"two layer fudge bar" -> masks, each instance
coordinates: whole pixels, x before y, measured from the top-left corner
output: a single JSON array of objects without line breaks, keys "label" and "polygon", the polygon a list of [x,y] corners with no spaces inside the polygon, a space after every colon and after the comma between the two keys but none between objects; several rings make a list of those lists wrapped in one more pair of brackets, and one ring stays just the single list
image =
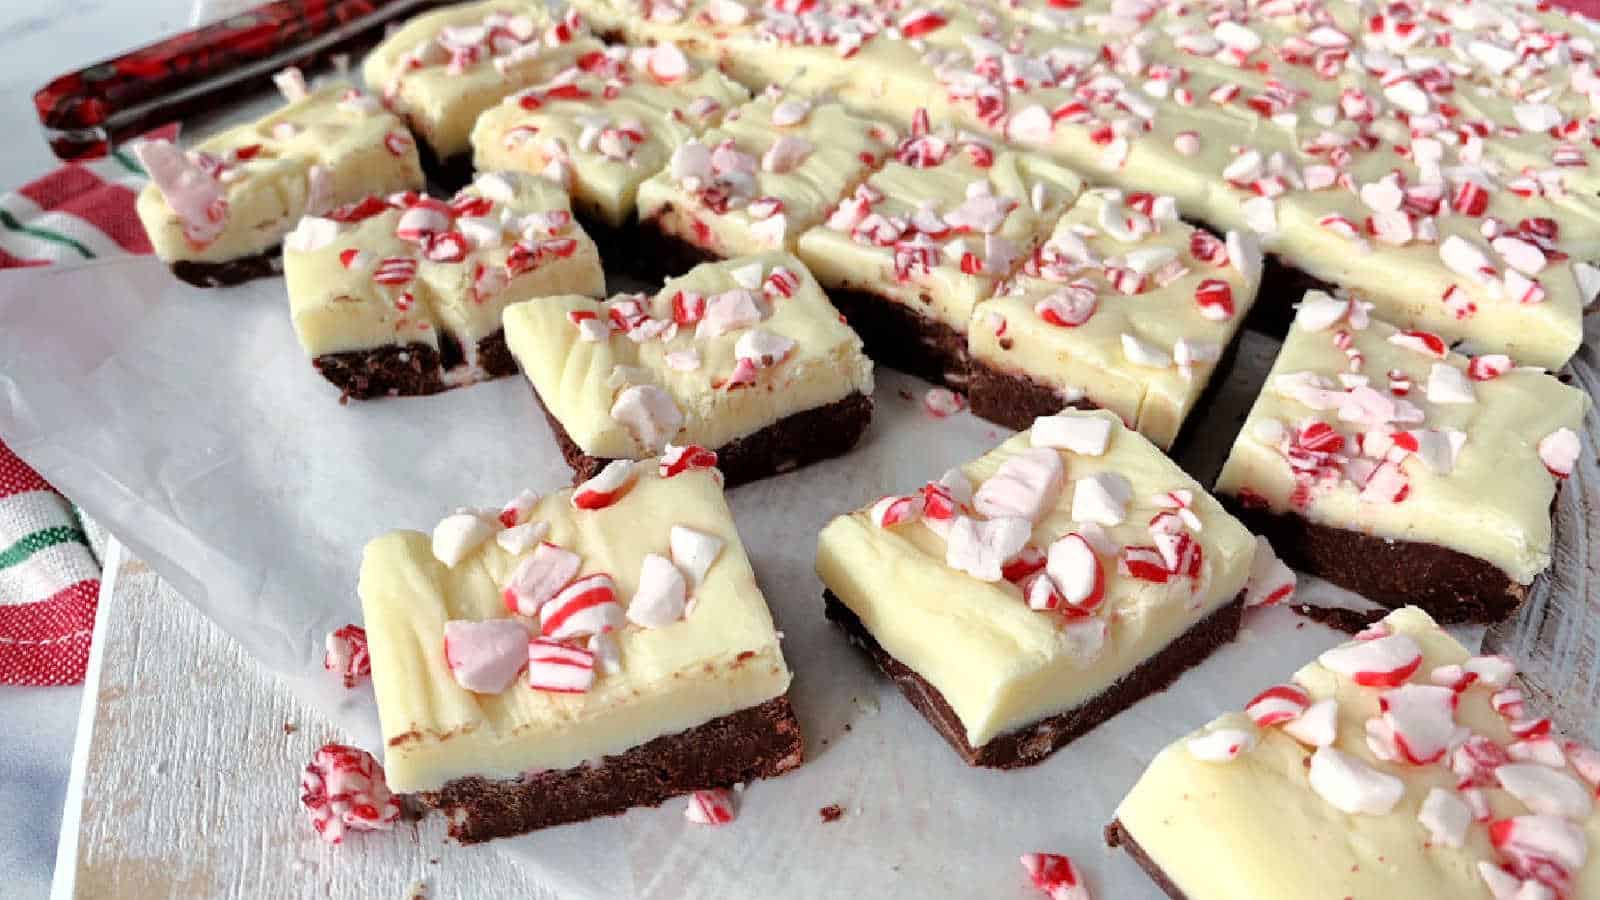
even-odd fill
[{"label": "two layer fudge bar", "polygon": [[748,92],[718,71],[689,61],[675,45],[662,44],[652,47],[609,47],[603,52],[588,54],[549,82],[520,91],[482,115],[472,133],[475,165],[481,170],[509,170],[542,173],[567,186],[583,225],[596,235],[607,261],[632,268],[651,259],[633,245],[639,184],[665,167],[678,147],[720,122],[727,111],[749,100]]},{"label": "two layer fudge bar", "polygon": [[1265,689],[1240,712],[1226,715],[1161,751],[1119,807],[1107,841],[1126,850],[1173,900],[1265,900],[1402,897],[1408,900],[1572,900],[1600,895],[1600,864],[1588,853],[1600,843],[1600,818],[1593,805],[1600,778],[1600,750],[1561,738],[1525,702],[1509,658],[1472,655],[1417,608],[1403,608],[1354,640],[1324,653],[1285,683]]},{"label": "two layer fudge bar", "polygon": [[546,179],[517,173],[485,173],[448,201],[411,192],[371,198],[302,221],[285,242],[285,270],[292,320],[301,345],[320,373],[350,398],[434,393],[450,386],[516,373],[499,320],[506,305],[536,297],[578,294],[604,296],[604,273],[594,244],[575,222],[564,191]]},{"label": "two layer fudge bar", "polygon": [[833,521],[820,533],[817,570],[826,587],[826,610],[968,764],[1002,768],[1032,765],[1195,666],[1238,632],[1256,545],[1253,537],[1171,461],[1109,411],[1068,411],[1044,418],[991,453],[908,496],[892,496]]},{"label": "two layer fudge bar", "polygon": [[656,295],[622,295],[603,302],[584,297],[553,298],[507,307],[504,316],[506,341],[544,409],[565,458],[580,480],[594,476],[611,460],[651,457],[671,445],[695,444],[715,451],[731,486],[845,453],[857,442],[871,419],[873,382],[871,361],[863,354],[860,339],[843,322],[804,265],[788,254],[772,252],[719,263],[706,263],[667,283]]},{"label": "two layer fudge bar", "polygon": [[453,838],[471,843],[647,806],[696,790],[727,787],[789,772],[803,760],[803,741],[786,694],[791,679],[773,622],[723,498],[720,475],[693,452],[684,461],[617,462],[599,481],[540,498],[526,491],[501,510],[459,512],[441,521],[432,535],[400,530],[372,540],[363,554],[360,585],[389,786],[445,813]]},{"label": "two layer fudge bar", "polygon": [[887,164],[838,203],[824,222],[800,236],[798,251],[878,361],[964,391],[967,383],[967,329],[974,307],[1043,243],[1053,223],[1082,191],[1082,179],[1040,157],[998,150],[983,138],[949,129],[934,131],[924,110]]},{"label": "two layer fudge bar", "polygon": [[1059,222],[1050,238],[994,297],[977,305],[970,330],[972,411],[983,417],[1016,429],[1069,405],[1109,409],[1161,448],[1171,448],[1254,301],[1262,269],[1261,251],[1249,237],[1231,232],[1225,240],[1181,222],[1173,198],[1098,189],[1085,193]]},{"label": "two layer fudge bar", "polygon": [[1302,301],[1292,328],[1217,482],[1216,491],[1234,503],[1241,518],[1270,540],[1290,564],[1392,607],[1417,605],[1442,622],[1493,622],[1507,617],[1525,597],[1533,578],[1551,564],[1553,500],[1561,480],[1571,473],[1581,446],[1577,433],[1590,402],[1585,394],[1537,370],[1515,368],[1506,356],[1466,357],[1450,352],[1441,336],[1415,330],[1400,330],[1370,317],[1365,301],[1312,292]]},{"label": "two layer fudge bar", "polygon": [[383,97],[386,104],[404,118],[423,143],[423,161],[431,175],[453,189],[471,180],[469,135],[479,115],[522,88],[546,81],[584,56],[602,49],[574,11],[556,19],[546,4],[516,0],[489,0],[444,8],[411,19],[366,56],[361,74],[369,88]]},{"label": "two layer fudge bar", "polygon": [[847,111],[841,104],[770,90],[752,102],[729,112],[721,125],[685,142],[674,151],[667,167],[644,182],[638,190],[640,228],[657,232],[666,251],[685,260],[723,259],[770,250],[794,251],[799,235],[823,221],[830,211],[876,168],[894,147],[895,135],[890,127]]},{"label": "two layer fudge bar", "polygon": [[225,131],[185,151],[166,141],[147,141],[133,149],[152,179],[136,200],[136,210],[156,254],[182,280],[201,287],[224,286],[281,272],[281,241],[305,215],[318,215],[368,195],[420,188],[424,182],[414,141],[398,118],[386,111],[376,99],[342,83],[331,83],[310,91],[298,70],[280,72],[276,80],[289,102],[283,108],[255,122]]}]

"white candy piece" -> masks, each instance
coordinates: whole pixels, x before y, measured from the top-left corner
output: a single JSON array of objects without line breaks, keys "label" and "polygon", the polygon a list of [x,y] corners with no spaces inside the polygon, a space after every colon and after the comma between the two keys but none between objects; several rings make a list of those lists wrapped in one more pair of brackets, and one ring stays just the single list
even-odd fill
[{"label": "white candy piece", "polygon": [[515,603],[515,613],[530,617],[538,615],[541,606],[555,596],[558,591],[573,579],[581,565],[581,558],[573,552],[552,544],[539,544],[531,555],[523,559],[513,572],[506,589],[507,604]]},{"label": "white candy piece", "polygon": [[768,368],[778,365],[789,355],[796,345],[794,340],[786,336],[755,327],[741,334],[735,345],[735,357],[739,359],[750,359],[760,368]]},{"label": "white candy piece", "polygon": [[1083,455],[1102,456],[1108,447],[1113,424],[1109,418],[1102,416],[1065,412],[1053,416],[1039,417],[1034,420],[1031,432],[1032,446],[1066,450]]},{"label": "white candy piece", "polygon": [[1463,370],[1445,363],[1435,363],[1431,367],[1426,387],[1426,393],[1428,401],[1437,404],[1470,404],[1476,401],[1475,391],[1470,379]]},{"label": "white candy piece", "polygon": [[1454,717],[1457,696],[1450,687],[1409,683],[1383,693],[1380,698],[1383,715],[1400,758],[1415,765],[1424,765],[1440,761],[1458,733]]},{"label": "white candy piece", "polygon": [[683,618],[687,597],[687,584],[683,575],[670,559],[656,554],[647,554],[642,561],[638,587],[626,611],[627,620],[646,628],[658,628],[667,626]]},{"label": "white candy piece", "polygon": [[1088,540],[1079,534],[1068,534],[1051,544],[1048,550],[1046,572],[1066,601],[1075,606],[1082,606],[1089,602],[1097,602],[1104,591],[1104,572],[1101,564]]},{"label": "white candy piece", "polygon": [[700,339],[716,337],[760,322],[765,315],[749,290],[736,289],[707,297],[704,316],[696,327],[695,338]]},{"label": "white candy piece", "polygon": [[1031,536],[1032,524],[1027,519],[1007,517],[978,521],[966,516],[957,516],[950,528],[946,540],[946,564],[985,582],[1000,582],[1003,577],[1002,566],[1021,551]]},{"label": "white candy piece", "polygon": [[1123,333],[1120,337],[1124,357],[1133,364],[1160,369],[1170,367],[1174,362],[1171,354],[1129,333]]},{"label": "white candy piece", "polygon": [[453,568],[471,552],[495,535],[496,525],[480,514],[471,512],[459,512],[443,518],[434,528],[431,541],[433,556],[448,567]]},{"label": "white candy piece", "polygon": [[647,453],[656,454],[675,437],[684,424],[685,417],[670,395],[661,387],[651,384],[630,386],[619,393],[610,410],[611,418],[625,426]]},{"label": "white candy piece", "polygon": [[973,507],[979,513],[990,518],[1014,516],[1036,523],[1043,513],[1055,505],[1064,476],[1064,467],[1058,452],[1047,448],[1029,448],[1005,460],[991,477],[980,485],[973,497]]},{"label": "white candy piece", "polygon": [[1418,820],[1428,831],[1434,843],[1457,849],[1463,847],[1468,829],[1474,819],[1471,808],[1452,791],[1434,786],[1425,798],[1418,815]]},{"label": "white candy piece", "polygon": [[1242,753],[1250,751],[1256,746],[1257,738],[1253,732],[1240,729],[1221,728],[1187,740],[1186,746],[1190,754],[1200,760],[1210,762],[1228,762],[1234,760]]},{"label": "white candy piece", "polygon": [[528,663],[529,630],[521,621],[509,618],[476,621],[452,620],[445,623],[443,635],[446,661],[455,680],[464,689],[477,693],[496,694],[506,689]]},{"label": "white candy piece", "polygon": [[1304,330],[1314,332],[1324,331],[1343,320],[1349,308],[1348,301],[1337,299],[1318,290],[1307,293],[1299,305],[1296,314],[1295,323]]},{"label": "white candy piece", "polygon": [[548,522],[540,521],[530,521],[508,528],[502,529],[496,536],[496,543],[503,550],[513,555],[519,555],[538,545],[549,531]]},{"label": "white candy piece", "polygon": [[1338,706],[1335,698],[1326,698],[1312,704],[1297,718],[1280,726],[1283,732],[1302,744],[1312,747],[1328,747],[1337,739],[1338,723]]},{"label": "white candy piece", "polygon": [[307,253],[316,251],[332,243],[339,235],[339,223],[331,219],[315,216],[305,216],[299,222],[296,227],[284,240],[285,248],[293,252]]},{"label": "white candy piece", "polygon": [[1365,686],[1395,686],[1405,681],[1420,665],[1422,657],[1420,648],[1410,636],[1403,634],[1391,634],[1371,640],[1358,641],[1326,651],[1317,658],[1320,664]]},{"label": "white candy piece", "polygon": [[1562,770],[1535,763],[1513,763],[1499,766],[1494,773],[1501,786],[1535,813],[1561,817],[1580,822],[1588,818],[1593,810],[1593,796],[1586,786]]},{"label": "white candy piece", "polygon": [[1497,688],[1507,686],[1516,673],[1515,663],[1507,657],[1501,655],[1473,656],[1463,666],[1463,670],[1476,675],[1478,684]]},{"label": "white candy piece", "polygon": [[1071,517],[1074,522],[1091,523],[1110,527],[1121,524],[1126,518],[1126,509],[1132,495],[1132,487],[1124,476],[1113,472],[1099,472],[1074,480]]},{"label": "white candy piece", "polygon": [[1315,792],[1331,805],[1343,812],[1354,815],[1386,815],[1396,806],[1404,793],[1404,784],[1400,779],[1375,770],[1358,759],[1335,748],[1323,746],[1312,755],[1308,776],[1309,783]]},{"label": "white candy piece", "polygon": [[589,636],[585,647],[593,657],[594,665],[602,674],[613,675],[621,672],[620,645],[615,635],[611,633],[603,633]]},{"label": "white candy piece", "polygon": [[672,561],[685,576],[691,593],[699,589],[708,571],[718,558],[725,544],[722,538],[682,526],[675,525],[670,529],[669,542]]},{"label": "white candy piece", "polygon": [[1560,478],[1568,477],[1572,472],[1581,449],[1580,442],[1576,433],[1570,429],[1563,427],[1547,435],[1540,440],[1537,449],[1542,462],[1551,473]]},{"label": "white candy piece", "polygon": [[1256,548],[1246,585],[1245,602],[1246,607],[1278,604],[1292,596],[1297,583],[1297,575],[1277,557],[1269,542],[1258,534],[1255,538]]}]

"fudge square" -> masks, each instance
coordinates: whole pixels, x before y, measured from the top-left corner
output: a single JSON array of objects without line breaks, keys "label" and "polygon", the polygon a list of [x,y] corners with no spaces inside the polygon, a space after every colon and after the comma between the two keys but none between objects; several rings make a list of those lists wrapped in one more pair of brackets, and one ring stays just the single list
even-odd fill
[{"label": "fudge square", "polygon": [[585,54],[601,50],[601,44],[590,35],[574,11],[556,20],[544,4],[511,0],[489,0],[481,3],[452,6],[412,18],[367,55],[361,71],[366,84],[406,121],[423,142],[432,174],[464,182],[470,133],[478,116],[514,91],[547,80]]},{"label": "fudge square", "polygon": [[1418,608],[1407,607],[1304,667],[1287,683],[1267,688],[1240,712],[1226,715],[1161,751],[1119,807],[1107,841],[1124,848],[1174,900],[1277,900],[1289,898],[1404,898],[1408,900],[1575,900],[1600,896],[1600,866],[1589,853],[1600,843],[1600,816],[1594,812],[1600,753],[1590,746],[1562,739],[1524,703],[1510,658],[1471,655]]},{"label": "fudge square", "polygon": [[967,329],[974,307],[1045,240],[1053,224],[1083,189],[1081,178],[1041,157],[997,150],[981,138],[952,130],[932,131],[926,111],[919,111],[910,135],[896,146],[892,160],[837,205],[824,222],[801,235],[797,250],[879,362],[964,390],[967,382]]},{"label": "fudge square", "polygon": [[470,843],[661,803],[672,796],[783,774],[803,761],[803,741],[786,694],[791,678],[767,607],[722,494],[720,474],[695,454],[673,465],[659,460],[616,462],[600,483],[541,497],[525,491],[501,510],[463,511],[443,519],[431,535],[398,530],[369,542],[362,559],[360,586],[390,786],[446,813],[452,837]]},{"label": "fudge square", "polygon": [[318,217],[306,217],[286,241],[285,272],[292,320],[302,347],[320,373],[349,397],[427,394],[465,383],[516,373],[500,324],[501,312],[510,303],[547,295],[604,294],[604,276],[594,244],[573,219],[565,193],[546,179],[517,173],[485,173],[449,201],[410,192],[368,199]]},{"label": "fudge square", "polygon": [[181,279],[201,287],[229,285],[281,272],[280,243],[305,214],[318,214],[369,195],[421,188],[423,183],[416,147],[404,125],[375,99],[343,83],[331,83],[310,91],[298,70],[287,69],[275,78],[289,103],[260,120],[222,132],[185,151],[166,141],[145,141],[133,149],[152,178],[136,199],[136,211],[158,257]]},{"label": "fudge square", "polygon": [[816,100],[772,90],[727,115],[722,125],[682,144],[673,154],[667,168],[648,179],[638,189],[640,223],[661,233],[668,244],[679,246],[686,257],[725,258],[775,249],[793,251],[799,235],[818,223],[893,150],[896,135],[887,125],[855,115],[837,102]]},{"label": "fudge square", "polygon": [[1585,394],[1537,370],[1514,368],[1507,356],[1464,357],[1447,351],[1444,339],[1424,331],[1400,330],[1370,317],[1365,301],[1309,292],[1219,477],[1216,488],[1256,532],[1266,536],[1289,564],[1392,607],[1417,605],[1442,622],[1495,622],[1508,616],[1526,596],[1531,580],[1551,564],[1553,501],[1558,485],[1572,470],[1580,447],[1577,433],[1590,402]]},{"label": "fudge square", "polygon": [[[747,91],[718,71],[690,61],[672,44],[650,47],[608,47],[602,52],[591,52],[548,82],[522,90],[480,116],[471,137],[476,168],[488,171],[512,170],[546,174],[568,187],[580,217],[619,229],[635,216],[638,185],[665,167],[678,147],[720,121],[726,112],[750,99]],[[617,247],[619,257],[629,248]]]},{"label": "fudge square", "polygon": [[1004,768],[1031,765],[1173,680],[1237,634],[1256,548],[1254,537],[1153,445],[1109,412],[1069,410],[1040,420],[983,457],[908,496],[888,496],[869,507],[833,520],[820,534],[817,570],[826,588],[826,609],[968,764]]},{"label": "fudge square", "polygon": [[716,452],[730,487],[848,452],[864,432],[872,412],[873,369],[856,334],[847,327],[805,267],[790,254],[771,252],[724,262],[703,264],[667,283],[656,295],[620,295],[604,302],[584,297],[562,297],[511,306],[504,313],[506,341],[545,411],[564,456],[579,480],[594,476],[609,460],[650,457],[671,446],[697,445]]},{"label": "fudge square", "polygon": [[970,401],[975,414],[1016,429],[1069,405],[1108,409],[1163,449],[1171,448],[1254,301],[1262,268],[1262,254],[1250,239],[1234,233],[1224,239],[1182,223],[1172,198],[1104,189],[1087,191],[1059,221],[1051,237],[994,296],[978,305],[968,334],[971,358]]}]

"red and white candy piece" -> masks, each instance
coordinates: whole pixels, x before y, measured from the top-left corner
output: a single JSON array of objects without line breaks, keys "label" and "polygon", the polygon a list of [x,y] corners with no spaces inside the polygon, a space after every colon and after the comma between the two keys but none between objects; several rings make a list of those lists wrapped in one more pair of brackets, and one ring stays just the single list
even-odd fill
[{"label": "red and white candy piece", "polygon": [[989,518],[1012,516],[1035,522],[1056,503],[1064,477],[1064,467],[1059,453],[1052,449],[1033,447],[1018,453],[1005,460],[992,475],[978,487],[973,497],[973,509]]},{"label": "red and white candy piece", "polygon": [[1033,886],[1053,900],[1092,900],[1086,885],[1069,857],[1060,854],[1035,852],[1021,855],[1020,860]]},{"label": "red and white candy piece", "polygon": [[1218,728],[1187,740],[1186,747],[1191,755],[1197,759],[1208,762],[1228,762],[1237,758],[1240,754],[1251,750],[1256,746],[1257,740],[1255,733],[1241,729],[1229,728]]},{"label": "red and white candy piece", "polygon": [[1578,822],[1585,821],[1593,811],[1594,797],[1591,789],[1562,770],[1535,763],[1510,763],[1496,768],[1494,774],[1501,787],[1537,814],[1559,816]]},{"label": "red and white candy piece", "polygon": [[670,478],[694,469],[716,468],[718,456],[715,452],[696,445],[677,446],[668,444],[660,460],[658,472],[661,478]]},{"label": "red and white candy piece", "polygon": [[1548,815],[1526,815],[1492,821],[1489,826],[1490,842],[1505,858],[1511,872],[1521,878],[1536,880],[1551,886],[1565,886],[1573,875],[1582,869],[1587,859],[1587,841],[1583,827],[1560,817]]},{"label": "red and white candy piece", "polygon": [[1202,317],[1212,321],[1227,321],[1235,315],[1235,307],[1231,287],[1227,282],[1220,279],[1206,279],[1196,286],[1195,299]]},{"label": "red and white candy piece", "polygon": [[941,419],[958,413],[967,407],[966,399],[960,394],[943,387],[935,387],[929,389],[925,394],[923,400],[924,409],[933,417]]},{"label": "red and white candy piece", "polygon": [[434,557],[448,567],[454,568],[465,557],[495,535],[497,520],[472,511],[461,511],[446,517],[437,524],[432,533],[431,546]]},{"label": "red and white candy piece", "polygon": [[925,505],[924,496],[918,495],[908,497],[891,495],[882,498],[873,505],[869,514],[872,522],[879,528],[886,528],[901,524],[918,521],[922,516]]},{"label": "red and white candy piece", "polygon": [[1105,597],[1105,582],[1104,567],[1090,543],[1080,534],[1072,533],[1064,536],[1051,544],[1048,550],[1046,572],[1065,602],[1084,612],[1092,611],[1101,605]]},{"label": "red and white candy piece", "polygon": [[1343,812],[1354,815],[1385,815],[1393,809],[1404,793],[1404,781],[1372,768],[1357,758],[1332,747],[1323,746],[1312,755],[1307,779],[1315,792],[1331,805]]},{"label": "red and white candy piece", "polygon": [[346,689],[353,689],[362,679],[371,676],[371,666],[366,631],[358,625],[348,624],[328,634],[325,640],[325,653],[323,664],[325,670],[340,676]]},{"label": "red and white candy piece", "polygon": [[1109,527],[1121,524],[1127,517],[1126,509],[1132,494],[1131,486],[1125,477],[1115,472],[1098,472],[1076,479],[1073,483],[1073,494],[1071,516],[1073,521],[1081,523],[1093,523]]},{"label": "red and white candy piece", "polygon": [[452,620],[445,623],[443,634],[445,659],[457,683],[465,690],[485,694],[498,694],[507,688],[528,663],[528,646],[531,636],[526,625],[517,619],[503,618],[478,621]]},{"label": "red and white candy piece", "polygon": [[736,813],[731,792],[725,789],[715,789],[696,791],[691,794],[684,815],[688,821],[695,824],[716,826],[725,825],[733,821]]},{"label": "red and white candy piece", "polygon": [[1278,558],[1267,540],[1259,535],[1255,538],[1256,548],[1245,590],[1245,606],[1272,606],[1287,600],[1292,596],[1297,584],[1297,574]]},{"label": "red and white candy piece", "polygon": [[1284,724],[1299,718],[1311,705],[1310,697],[1305,690],[1294,684],[1279,684],[1265,690],[1252,699],[1245,707],[1245,712],[1259,727],[1270,727]]},{"label": "red and white candy piece", "polygon": [[674,525],[669,532],[669,543],[672,561],[687,579],[689,591],[694,592],[702,585],[708,571],[718,558],[725,545],[724,539],[682,525]]},{"label": "red and white candy piece", "polygon": [[610,410],[611,418],[625,427],[633,437],[646,451],[655,452],[664,446],[683,426],[685,417],[670,395],[654,383],[628,386],[618,394]]},{"label": "red and white candy piece", "polygon": [[530,556],[524,558],[514,570],[503,594],[506,607],[513,613],[531,617],[538,615],[541,607],[573,579],[581,565],[581,559],[577,554],[550,543],[540,543]]},{"label": "red and white candy piece", "polygon": [[544,638],[536,638],[528,643],[528,684],[531,689],[559,693],[584,693],[593,686],[595,678],[595,655],[588,650]]},{"label": "red and white candy piece", "polygon": [[1513,366],[1512,361],[1509,356],[1498,354],[1491,354],[1471,358],[1468,363],[1466,371],[1469,378],[1474,381],[1488,381],[1507,373]]},{"label": "red and white candy piece", "polygon": [[1047,323],[1060,327],[1078,327],[1091,319],[1098,308],[1098,300],[1092,286],[1084,288],[1068,285],[1041,299],[1035,305],[1035,313]]},{"label": "red and white candy piece", "polygon": [[1577,434],[1570,429],[1564,427],[1552,432],[1541,439],[1537,448],[1541,460],[1549,472],[1558,479],[1565,479],[1571,475],[1581,448]]},{"label": "red and white candy piece", "polygon": [[608,574],[597,573],[579,578],[563,587],[539,609],[540,629],[543,636],[557,641],[617,630],[623,627],[625,618],[623,610],[616,598],[615,584]]},{"label": "red and white candy piece", "polygon": [[964,516],[957,516],[949,529],[946,541],[946,565],[986,582],[997,582],[1003,580],[1003,566],[1023,549],[1031,535],[1032,523],[1026,519],[1011,517],[996,518],[980,521]]},{"label": "red and white candy piece", "polygon": [[1108,416],[1067,411],[1057,415],[1036,418],[1030,431],[1032,446],[1067,450],[1074,453],[1090,456],[1102,456],[1108,447],[1114,421]]},{"label": "red and white candy piece", "polygon": [[1429,402],[1437,404],[1470,404],[1476,402],[1476,395],[1471,380],[1465,371],[1447,363],[1436,363],[1431,366],[1426,388],[1426,395]]},{"label": "red and white candy piece", "polygon": [[617,501],[636,481],[637,473],[634,463],[629,460],[614,460],[606,465],[598,474],[579,485],[574,491],[571,502],[575,509],[594,510],[608,507]]},{"label": "red and white candy piece", "polygon": [[530,489],[524,489],[502,507],[498,515],[498,520],[502,528],[508,529],[527,522],[532,510],[540,498],[540,494]]},{"label": "red and white candy piece", "polygon": [[1325,698],[1314,703],[1299,717],[1282,725],[1283,732],[1302,744],[1311,747],[1328,747],[1336,740],[1338,731],[1338,706],[1335,698]]},{"label": "red and white candy piece", "polygon": [[302,774],[300,788],[300,801],[306,808],[313,827],[325,842],[340,844],[348,830],[388,830],[401,814],[399,802],[388,789],[383,768],[370,753],[355,747],[330,743],[318,749]]},{"label": "red and white candy piece", "polygon": [[687,598],[687,581],[670,559],[656,554],[646,554],[641,565],[638,587],[626,611],[627,620],[642,627],[652,629],[666,626],[683,619]]},{"label": "red and white candy piece", "polygon": [[1459,736],[1454,717],[1459,695],[1449,687],[1415,684],[1405,684],[1385,692],[1378,698],[1387,736],[1392,739],[1394,755],[1411,765],[1427,765],[1441,761],[1451,744]]},{"label": "red and white candy piece", "polygon": [[1323,652],[1318,661],[1328,669],[1351,678],[1357,684],[1369,687],[1396,687],[1406,682],[1422,665],[1422,653],[1415,641],[1406,634],[1391,634],[1370,640],[1351,643]]},{"label": "red and white candy piece", "polygon": [[179,219],[186,240],[196,247],[204,247],[217,239],[225,227],[229,210],[223,186],[203,171],[172,143],[160,139],[138,142],[132,149],[171,210]]}]

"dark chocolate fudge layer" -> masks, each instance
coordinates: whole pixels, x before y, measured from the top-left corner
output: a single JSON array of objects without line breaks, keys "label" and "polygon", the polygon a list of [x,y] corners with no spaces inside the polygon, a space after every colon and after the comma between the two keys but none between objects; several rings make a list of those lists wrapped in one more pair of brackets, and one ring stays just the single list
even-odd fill
[{"label": "dark chocolate fudge layer", "polygon": [[966,729],[939,690],[883,649],[851,610],[830,591],[825,591],[825,611],[873,661],[969,765],[1006,769],[1035,765],[1063,746],[1101,724],[1144,697],[1161,690],[1237,635],[1243,615],[1243,593],[1195,624],[1156,655],[1139,664],[1101,694],[1068,711],[1041,720],[1029,726],[996,737],[978,749],[967,744]]},{"label": "dark chocolate fudge layer", "polygon": [[281,246],[276,246],[258,254],[220,262],[206,262],[187,260],[177,260],[169,266],[176,277],[194,286],[205,288],[224,287],[239,284],[256,279],[282,275]]},{"label": "dark chocolate fudge layer", "polygon": [[786,695],[713,720],[680,733],[659,737],[618,755],[605,757],[598,765],[581,765],[563,770],[532,773],[515,780],[495,780],[473,777],[452,780],[438,791],[419,794],[424,803],[443,812],[449,821],[449,835],[465,845],[597,817],[621,814],[632,807],[657,806],[671,798],[707,788],[722,787],[780,775],[800,765],[804,757],[803,738]]},{"label": "dark chocolate fudge layer", "polygon": [[847,284],[843,287],[826,290],[830,299],[861,338],[867,354],[878,364],[909,373],[957,391],[968,391],[969,369],[966,334],[936,320],[903,303],[877,295],[864,289],[870,285]]},{"label": "dark chocolate fudge layer", "polygon": [[1109,847],[1122,849],[1138,863],[1156,885],[1160,888],[1173,900],[1188,900],[1187,895],[1173,883],[1163,870],[1152,860],[1144,850],[1121,826],[1119,821],[1114,821],[1104,829],[1104,839]]}]

